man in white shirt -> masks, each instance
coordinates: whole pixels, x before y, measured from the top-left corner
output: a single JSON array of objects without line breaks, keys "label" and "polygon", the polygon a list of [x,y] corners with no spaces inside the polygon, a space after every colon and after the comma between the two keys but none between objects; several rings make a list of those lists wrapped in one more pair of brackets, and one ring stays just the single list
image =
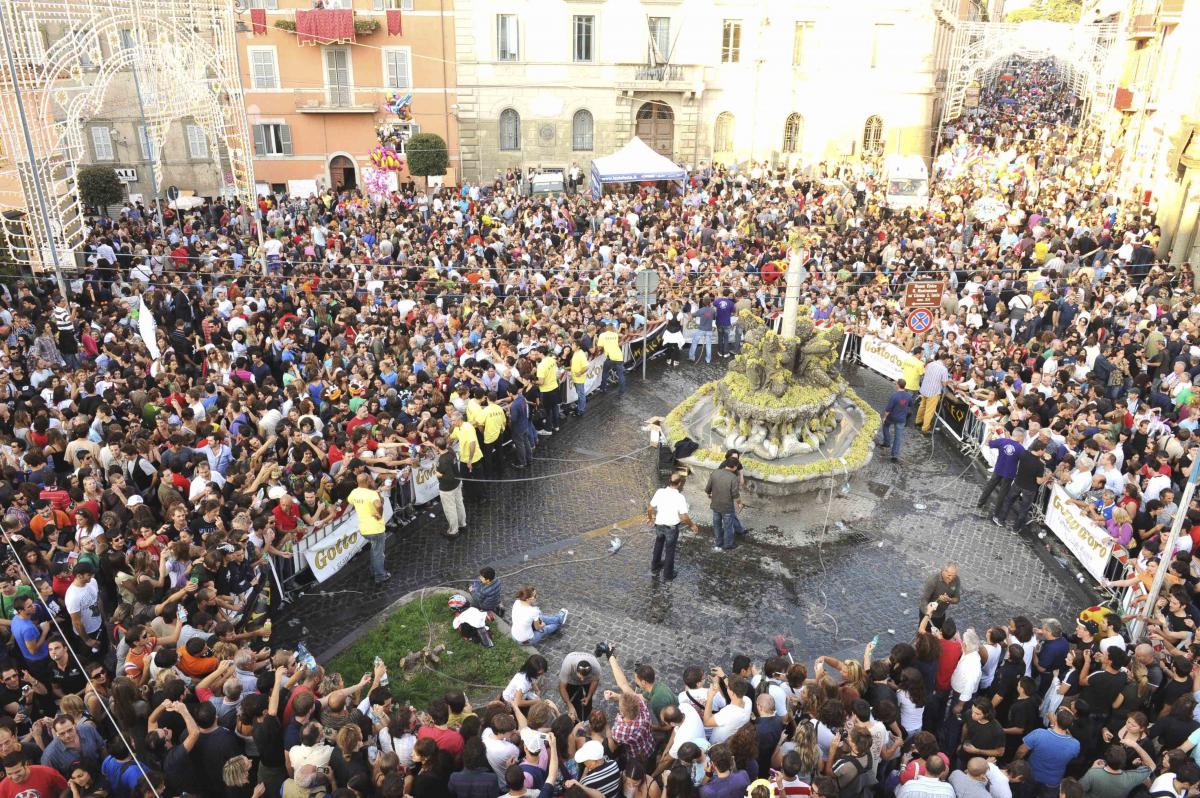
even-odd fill
[{"label": "man in white shirt", "polygon": [[688,516],[688,504],[681,492],[687,478],[681,473],[675,473],[670,478],[668,487],[660,489],[653,496],[647,509],[648,521],[655,527],[655,542],[652,555],[651,574],[656,577],[661,570],[665,579],[670,580],[675,578],[675,555],[681,525],[687,525],[695,533],[699,533],[698,525]]},{"label": "man in white shirt", "polygon": [[[737,675],[726,680],[723,670],[716,668],[708,691],[703,719],[704,726],[712,728],[711,741],[714,745],[728,740],[743,726],[751,721],[752,713],[749,682]],[[718,712],[713,712],[713,703],[719,692],[722,681],[725,681],[730,703]]]}]

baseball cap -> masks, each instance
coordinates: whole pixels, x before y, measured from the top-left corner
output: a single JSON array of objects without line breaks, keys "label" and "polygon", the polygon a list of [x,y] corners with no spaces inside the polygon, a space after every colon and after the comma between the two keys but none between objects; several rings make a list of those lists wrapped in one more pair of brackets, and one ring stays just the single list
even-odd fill
[{"label": "baseball cap", "polygon": [[543,739],[540,733],[533,729],[527,727],[520,730],[520,738],[526,750],[531,753],[538,753],[542,750],[543,744]]},{"label": "baseball cap", "polygon": [[134,495],[129,496],[126,501],[127,507],[131,508],[135,507],[144,503],[143,497],[137,494],[132,494]]},{"label": "baseball cap", "polygon": [[574,758],[576,762],[581,764],[590,761],[596,761],[604,759],[604,753],[602,744],[598,741],[594,740],[590,740],[581,746],[577,751]]}]

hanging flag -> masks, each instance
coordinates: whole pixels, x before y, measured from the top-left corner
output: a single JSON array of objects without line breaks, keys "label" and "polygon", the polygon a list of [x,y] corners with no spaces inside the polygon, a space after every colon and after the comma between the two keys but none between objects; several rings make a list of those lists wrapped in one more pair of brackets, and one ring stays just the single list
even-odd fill
[{"label": "hanging flag", "polygon": [[139,297],[138,318],[139,333],[152,359],[157,362],[160,358],[161,352],[157,342],[157,324],[150,309],[145,302],[144,296]]},{"label": "hanging flag", "polygon": [[387,33],[390,36],[403,36],[402,10],[398,9],[389,9],[386,11]]},{"label": "hanging flag", "polygon": [[266,34],[266,27],[267,17],[265,8],[252,8],[250,11],[252,27],[252,35]]}]

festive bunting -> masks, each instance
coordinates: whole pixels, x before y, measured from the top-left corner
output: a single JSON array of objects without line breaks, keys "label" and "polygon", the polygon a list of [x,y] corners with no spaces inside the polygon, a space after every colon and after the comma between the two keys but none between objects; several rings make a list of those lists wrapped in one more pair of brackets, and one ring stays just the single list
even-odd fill
[{"label": "festive bunting", "polygon": [[352,9],[327,9],[296,10],[296,26],[297,40],[299,44],[312,44],[325,45],[337,43],[351,43],[355,42],[354,15]]}]

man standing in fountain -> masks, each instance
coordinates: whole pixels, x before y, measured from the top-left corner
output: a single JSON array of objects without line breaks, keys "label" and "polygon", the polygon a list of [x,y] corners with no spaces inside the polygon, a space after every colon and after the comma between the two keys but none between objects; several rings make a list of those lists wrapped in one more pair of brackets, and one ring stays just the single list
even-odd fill
[{"label": "man standing in fountain", "polygon": [[713,552],[728,551],[735,549],[735,515],[740,494],[739,461],[733,457],[726,457],[720,468],[710,474],[705,490],[710,499],[712,514],[714,538]]}]

